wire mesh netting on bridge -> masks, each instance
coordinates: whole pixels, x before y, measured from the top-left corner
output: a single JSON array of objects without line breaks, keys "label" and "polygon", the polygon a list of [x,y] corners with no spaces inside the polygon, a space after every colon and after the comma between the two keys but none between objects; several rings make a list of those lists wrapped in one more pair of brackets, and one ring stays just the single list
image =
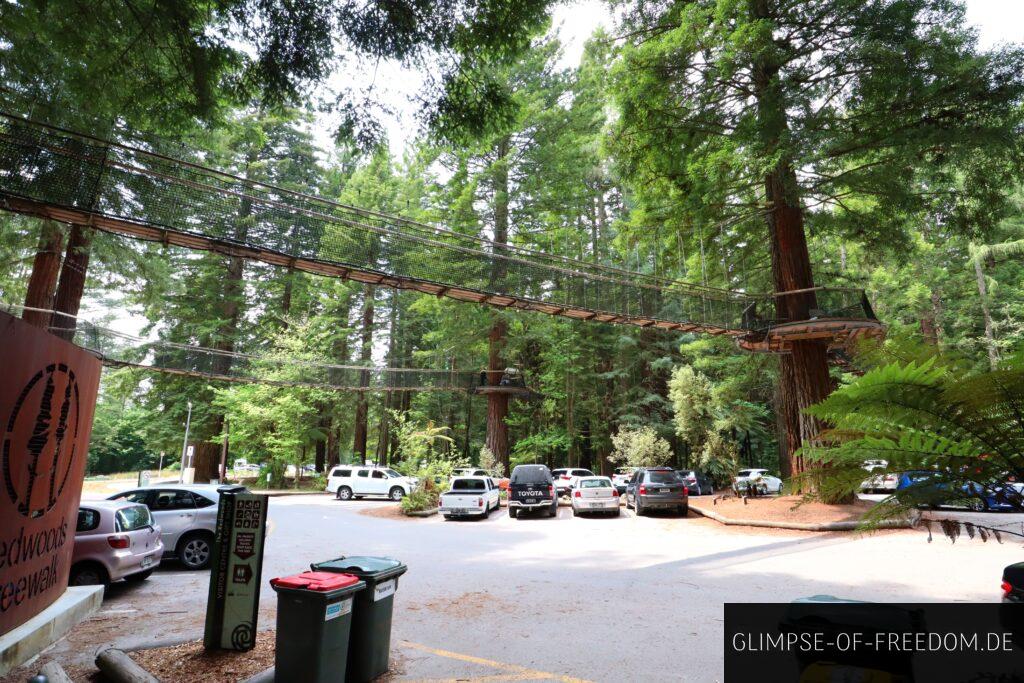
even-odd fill
[{"label": "wire mesh netting on bridge", "polygon": [[[303,270],[482,303],[538,311],[580,319],[739,336],[762,333],[777,321],[764,316],[774,308],[771,297],[704,287],[560,257],[301,194],[232,175],[133,146],[109,142],[0,113],[0,193],[5,208],[192,248],[212,249]],[[872,317],[859,290],[817,289],[815,305],[826,317]]]},{"label": "wire mesh netting on bridge", "polygon": [[[162,373],[241,383],[258,383],[276,386],[305,387],[349,391],[471,391],[479,381],[479,372],[422,368],[402,368],[335,364],[280,355],[254,355],[161,340],[149,340],[118,332],[83,319],[53,311],[31,308],[29,310],[52,316],[49,330],[96,354],[104,365],[111,367],[132,367]],[[0,303],[0,309],[14,315],[21,315],[27,307]]]}]

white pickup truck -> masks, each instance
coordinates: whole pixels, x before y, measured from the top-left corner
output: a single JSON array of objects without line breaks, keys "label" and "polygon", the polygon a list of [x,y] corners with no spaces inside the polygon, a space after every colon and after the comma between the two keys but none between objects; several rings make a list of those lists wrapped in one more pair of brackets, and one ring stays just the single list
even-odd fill
[{"label": "white pickup truck", "polygon": [[449,490],[441,495],[439,501],[439,511],[447,520],[457,517],[470,516],[487,517],[492,510],[500,509],[500,492],[498,486],[491,477],[474,476],[452,478]]}]

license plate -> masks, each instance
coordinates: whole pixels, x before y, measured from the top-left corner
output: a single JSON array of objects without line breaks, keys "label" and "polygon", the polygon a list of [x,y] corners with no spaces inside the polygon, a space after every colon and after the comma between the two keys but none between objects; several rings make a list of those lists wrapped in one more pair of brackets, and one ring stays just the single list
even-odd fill
[{"label": "license plate", "polygon": [[601,507],[601,503],[589,503],[589,507],[593,508],[600,507]]},{"label": "license plate", "polygon": [[658,490],[662,493],[668,493],[672,490],[668,488],[662,488]]},{"label": "license plate", "polygon": [[523,503],[528,504],[534,504],[536,503],[536,499],[525,499],[523,502]]},{"label": "license plate", "polygon": [[141,567],[146,568],[153,564],[153,556],[147,556],[142,559],[141,563]]}]

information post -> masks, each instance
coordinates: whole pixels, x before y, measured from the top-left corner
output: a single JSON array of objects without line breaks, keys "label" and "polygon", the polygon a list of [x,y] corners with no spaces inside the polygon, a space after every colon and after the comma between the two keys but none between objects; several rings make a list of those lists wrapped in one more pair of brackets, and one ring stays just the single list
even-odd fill
[{"label": "information post", "polygon": [[210,580],[204,637],[204,646],[208,649],[250,650],[254,647],[258,613],[268,499],[266,495],[227,491],[221,492]]}]

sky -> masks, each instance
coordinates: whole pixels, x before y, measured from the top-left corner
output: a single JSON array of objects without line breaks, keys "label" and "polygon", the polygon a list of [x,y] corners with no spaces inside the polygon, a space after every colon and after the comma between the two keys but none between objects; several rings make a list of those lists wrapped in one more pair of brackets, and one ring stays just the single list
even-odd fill
[{"label": "sky", "polygon": [[[343,84],[362,88],[372,85],[377,94],[394,113],[382,117],[392,152],[398,157],[420,130],[412,99],[422,83],[421,75],[394,63],[361,64],[358,68],[335,74],[326,86],[330,89],[337,89]],[[600,25],[612,29],[611,15],[605,0],[580,0],[561,4],[555,9],[552,22],[564,46],[560,66],[570,69],[578,65],[586,41]],[[989,48],[1012,42],[1024,42],[1024,0],[966,0],[968,23],[978,28],[980,47]],[[137,335],[147,321],[141,316],[125,310],[112,311],[108,303],[92,299],[85,299],[81,314],[86,319],[104,317],[113,313],[115,317],[106,324],[122,333]],[[336,122],[329,117],[322,117],[315,122],[314,134],[319,144],[329,150]]]}]

